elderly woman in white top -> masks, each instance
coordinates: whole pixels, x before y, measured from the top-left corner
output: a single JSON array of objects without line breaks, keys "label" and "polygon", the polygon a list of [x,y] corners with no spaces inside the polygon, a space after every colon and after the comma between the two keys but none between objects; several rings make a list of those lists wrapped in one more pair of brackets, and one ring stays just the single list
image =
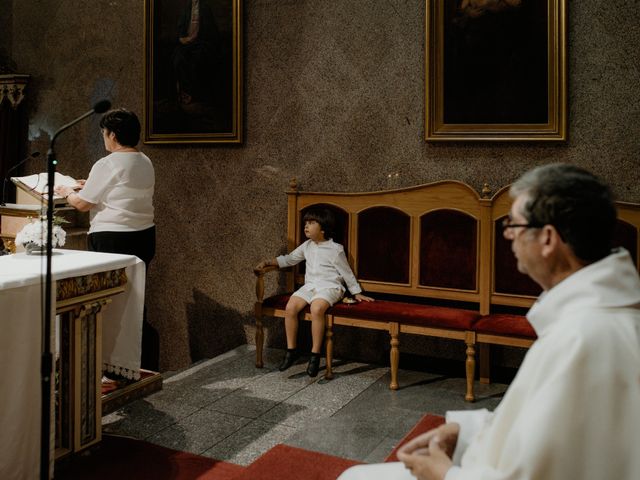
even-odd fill
[{"label": "elderly woman in white top", "polygon": [[[154,219],[153,197],[155,180],[154,168],[149,158],[137,149],[141,130],[140,123],[135,113],[122,109],[115,109],[104,114],[100,122],[105,148],[110,154],[98,160],[93,166],[87,179],[78,183],[79,191],[69,186],[57,186],[55,190],[56,194],[65,197],[68,203],[80,211],[90,211],[90,227],[88,237],[88,248],[92,251],[135,255],[145,262],[147,269],[155,254],[156,238]],[[143,368],[157,369],[157,365],[145,365],[145,341],[150,328],[145,322],[143,337]]]}]

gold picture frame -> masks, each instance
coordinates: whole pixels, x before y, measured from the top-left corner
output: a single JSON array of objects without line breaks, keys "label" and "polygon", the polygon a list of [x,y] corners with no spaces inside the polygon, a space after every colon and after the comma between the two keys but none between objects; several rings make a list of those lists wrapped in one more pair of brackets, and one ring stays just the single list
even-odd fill
[{"label": "gold picture frame", "polygon": [[144,123],[143,142],[149,144],[204,143],[238,144],[242,141],[242,0],[145,0]]},{"label": "gold picture frame", "polygon": [[566,0],[426,0],[425,45],[425,140],[430,141],[565,141],[567,136]]}]

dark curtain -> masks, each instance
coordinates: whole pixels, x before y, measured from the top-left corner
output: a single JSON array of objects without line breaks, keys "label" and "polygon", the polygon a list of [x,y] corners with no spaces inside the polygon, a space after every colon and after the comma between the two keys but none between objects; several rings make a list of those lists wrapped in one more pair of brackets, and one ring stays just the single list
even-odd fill
[{"label": "dark curtain", "polygon": [[[22,102],[14,109],[6,98],[0,105],[0,174],[3,181],[6,178],[8,170],[18,163],[20,160],[26,156],[26,142],[28,125],[26,119],[26,110],[25,101]],[[15,202],[15,188],[12,182],[8,181],[6,188],[6,202]],[[11,173],[11,176],[19,176],[22,172],[20,167],[18,170]]]}]

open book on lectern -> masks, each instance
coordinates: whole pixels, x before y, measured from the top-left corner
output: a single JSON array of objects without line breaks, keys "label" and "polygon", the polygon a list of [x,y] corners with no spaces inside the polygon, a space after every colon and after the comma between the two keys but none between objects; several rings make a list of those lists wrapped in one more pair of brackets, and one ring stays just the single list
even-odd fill
[{"label": "open book on lectern", "polygon": [[[48,183],[48,174],[44,172],[42,173],[19,177],[11,177],[11,181],[21,190],[27,193],[42,202],[46,201],[47,197]],[[54,182],[56,186],[69,186],[74,188],[78,188],[78,181],[72,177],[55,172]],[[55,204],[66,203],[65,198],[54,194],[53,200]]]}]

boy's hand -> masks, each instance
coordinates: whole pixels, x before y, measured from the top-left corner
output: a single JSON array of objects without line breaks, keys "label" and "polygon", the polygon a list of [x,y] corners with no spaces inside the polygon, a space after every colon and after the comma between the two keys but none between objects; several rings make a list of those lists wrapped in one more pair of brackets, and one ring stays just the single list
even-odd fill
[{"label": "boy's hand", "polygon": [[353,296],[356,300],[360,302],[360,301],[371,302],[375,301],[375,299],[361,294],[357,294]]},{"label": "boy's hand", "polygon": [[269,260],[264,260],[262,261],[254,267],[254,272],[257,273],[262,273],[263,270],[267,267],[271,266],[273,267],[277,267],[277,261],[275,260],[267,259]]}]

